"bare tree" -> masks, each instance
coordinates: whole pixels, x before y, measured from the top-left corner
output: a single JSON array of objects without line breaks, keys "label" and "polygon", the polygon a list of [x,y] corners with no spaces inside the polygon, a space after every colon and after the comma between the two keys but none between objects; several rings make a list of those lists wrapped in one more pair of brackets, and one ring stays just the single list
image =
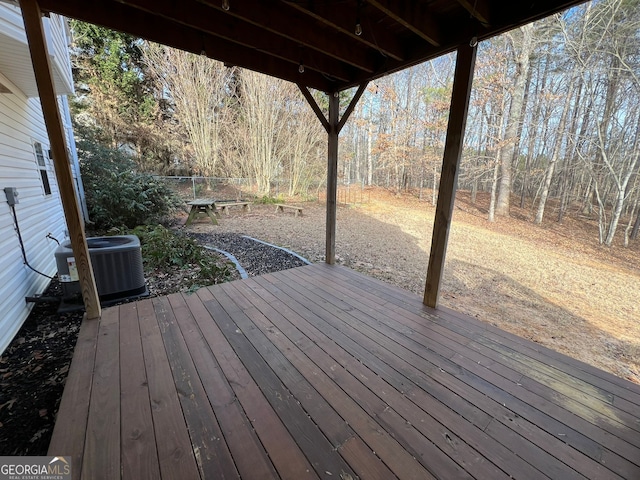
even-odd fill
[{"label": "bare tree", "polygon": [[515,67],[510,105],[508,111],[506,127],[503,140],[504,145],[500,150],[500,182],[496,207],[496,215],[503,216],[509,216],[512,175],[512,164],[516,145],[519,140],[518,135],[522,118],[528,72],[530,67],[530,58],[534,43],[535,28],[533,23],[523,26],[507,35],[511,45]]},{"label": "bare tree", "polygon": [[588,5],[571,32],[574,37],[569,37],[567,43],[573,49],[574,57],[579,64],[585,91],[591,110],[592,127],[588,136],[580,139],[582,147],[577,149],[577,153],[590,178],[588,193],[592,191],[598,209],[599,229],[599,242],[608,246],[612,245],[621,216],[631,199],[630,181],[637,174],[640,161],[638,150],[640,143],[640,111],[638,107],[640,86],[637,38],[640,28],[640,16],[637,3],[623,0],[608,0],[592,5]]},{"label": "bare tree", "polygon": [[256,182],[258,195],[271,196],[271,183],[283,170],[283,156],[285,151],[283,147],[292,133],[287,110],[283,107],[292,97],[300,95],[295,85],[269,76],[243,69],[240,75],[240,97],[235,140],[240,162],[244,167],[244,171]]},{"label": "bare tree", "polygon": [[559,158],[563,143],[568,113],[572,103],[573,97],[573,90],[574,84],[569,77],[567,90],[564,94],[564,102],[560,119],[558,125],[552,154],[547,167],[542,187],[540,199],[534,223],[538,224],[542,223],[548,196],[556,165]]},{"label": "bare tree", "polygon": [[288,196],[300,195],[307,195],[310,187],[326,175],[326,135],[320,123],[311,109],[306,104],[305,100],[296,89],[289,89],[289,96],[283,116],[286,122],[289,133],[286,137],[286,141],[282,148],[284,175],[289,179]]},{"label": "bare tree", "polygon": [[205,176],[214,176],[219,174],[218,168],[223,150],[223,135],[225,119],[225,102],[228,97],[226,87],[230,72],[222,63],[208,58],[150,42],[145,50],[145,58],[149,68],[155,75],[161,91],[173,105],[175,118],[183,129],[188,140],[191,152],[194,158],[194,165],[197,172]]}]

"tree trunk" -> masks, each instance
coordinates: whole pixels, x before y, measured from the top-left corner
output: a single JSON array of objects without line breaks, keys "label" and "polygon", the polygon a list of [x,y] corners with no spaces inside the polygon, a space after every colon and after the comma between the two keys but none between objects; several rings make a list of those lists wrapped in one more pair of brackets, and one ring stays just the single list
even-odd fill
[{"label": "tree trunk", "polygon": [[[368,129],[367,140],[367,185],[370,186],[373,184],[373,168],[372,145],[373,130],[372,113],[370,109],[369,115]],[[370,108],[371,110],[372,105],[370,103]]]},{"label": "tree trunk", "polygon": [[436,206],[437,200],[437,190],[438,186],[437,177],[437,162],[434,162],[433,169],[432,190],[432,206]]},{"label": "tree trunk", "polygon": [[569,109],[572,102],[573,88],[573,82],[569,78],[569,83],[568,90],[565,97],[565,101],[557,129],[557,130],[553,153],[548,166],[537,212],[534,223],[538,225],[542,223],[547,199],[549,194],[549,191],[553,176],[554,170],[558,160],[563,141],[563,138]]},{"label": "tree trunk", "polygon": [[512,176],[512,162],[518,141],[517,135],[522,117],[524,99],[526,88],[526,82],[530,65],[530,56],[532,48],[534,28],[532,23],[519,28],[521,39],[520,51],[516,55],[516,71],[514,77],[514,84],[507,125],[503,142],[505,146],[500,149],[501,153],[499,159],[501,173],[498,196],[496,206],[496,215],[503,216],[509,216]]},{"label": "tree trunk", "polygon": [[637,239],[640,231],[640,211],[639,209],[630,237],[633,240]]},{"label": "tree trunk", "polygon": [[[520,208],[525,208],[526,199],[529,187],[528,184],[531,165],[531,158],[534,154],[535,150],[536,134],[537,130],[529,133],[528,143],[523,176],[523,182],[520,203]],[[536,101],[531,121],[531,128],[537,129],[540,122],[541,110],[543,103],[542,101]],[[550,62],[545,60],[540,87],[536,90],[536,97],[541,92],[545,91],[548,78],[548,74]]]},{"label": "tree trunk", "polygon": [[634,160],[630,164],[624,177],[621,182],[618,183],[615,207],[613,212],[606,239],[604,243],[608,246],[612,245],[617,228],[624,206],[626,198],[626,192],[628,184],[633,172],[635,172],[638,161],[639,154],[635,154]]},{"label": "tree trunk", "polygon": [[475,205],[477,196],[478,182],[477,178],[474,178],[472,182],[471,191],[471,202],[474,206]]},{"label": "tree trunk", "polygon": [[638,201],[636,198],[636,202],[635,200],[630,216],[630,219],[628,224],[624,232],[624,246],[625,248],[629,246],[630,234],[631,231],[632,233],[633,222],[633,218],[635,214],[637,206],[638,206]]},{"label": "tree trunk", "polygon": [[589,182],[585,191],[583,199],[583,206],[581,210],[584,215],[591,215],[593,211],[593,203],[591,200],[595,195],[593,191],[593,185],[594,183],[592,178],[589,178]]},{"label": "tree trunk", "polygon": [[360,136],[359,133],[356,139],[356,149],[355,158],[356,162],[355,167],[355,175],[356,173],[355,182],[361,185],[362,181],[361,153]]},{"label": "tree trunk", "polygon": [[[574,178],[574,160],[576,156],[576,150],[580,147],[581,141],[579,135],[578,137],[573,139],[571,153],[567,158],[565,167],[563,172],[563,176],[561,188],[561,197],[557,221],[558,223],[562,223],[565,214],[569,203],[569,191],[573,188]],[[582,101],[583,81],[581,77],[577,79],[578,83],[578,89],[576,95],[575,107],[573,111],[571,125],[569,128],[569,141],[571,141],[571,134],[575,134],[580,110],[579,106],[581,105]],[[588,115],[584,121],[588,122]],[[586,128],[583,124],[582,128]]]},{"label": "tree trunk", "polygon": [[491,190],[490,201],[488,216],[488,221],[495,222],[496,199],[496,195],[498,180],[498,173],[500,165],[496,160],[494,168],[492,186]]}]

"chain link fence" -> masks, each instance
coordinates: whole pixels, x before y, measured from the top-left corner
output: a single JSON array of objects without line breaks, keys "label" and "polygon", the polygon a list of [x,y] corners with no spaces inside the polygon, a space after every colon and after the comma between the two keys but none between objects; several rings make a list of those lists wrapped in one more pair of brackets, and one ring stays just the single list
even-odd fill
[{"label": "chain link fence", "polygon": [[[247,178],[227,178],[192,176],[156,176],[155,178],[163,181],[185,201],[203,198],[211,198],[217,201],[251,201],[259,199],[255,182]],[[370,199],[370,192],[361,184],[338,184],[337,198],[338,204],[349,204],[368,203]],[[296,195],[296,200],[326,202],[326,183],[322,181],[307,186],[307,195]],[[290,182],[286,179],[279,179],[272,182],[270,197],[283,199],[289,198],[290,188]]]},{"label": "chain link fence", "polygon": [[245,178],[226,178],[191,176],[156,176],[155,178],[163,181],[182,198],[186,201],[192,200],[198,198],[212,198],[218,201],[235,201],[251,199],[255,197],[253,182]]}]

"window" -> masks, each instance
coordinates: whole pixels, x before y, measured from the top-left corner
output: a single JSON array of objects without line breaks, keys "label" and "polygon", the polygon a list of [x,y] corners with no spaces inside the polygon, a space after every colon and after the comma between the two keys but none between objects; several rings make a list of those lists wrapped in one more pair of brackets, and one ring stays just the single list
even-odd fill
[{"label": "window", "polygon": [[48,177],[47,168],[43,149],[41,143],[35,141],[34,146],[37,164],[40,174],[45,194],[46,195],[51,195],[51,189]]}]

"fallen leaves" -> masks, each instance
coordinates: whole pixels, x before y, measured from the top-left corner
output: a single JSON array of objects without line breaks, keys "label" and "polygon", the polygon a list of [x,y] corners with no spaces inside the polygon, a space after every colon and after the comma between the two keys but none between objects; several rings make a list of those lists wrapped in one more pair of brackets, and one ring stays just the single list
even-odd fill
[{"label": "fallen leaves", "polygon": [[0,404],[0,410],[6,408],[9,410],[11,410],[14,404],[16,403],[17,399],[18,398],[13,398],[8,401],[2,404]]},{"label": "fallen leaves", "polygon": [[[0,358],[0,431],[0,451],[7,455],[46,455],[57,409],[60,400],[82,317],[82,312],[57,314],[57,305],[37,304],[19,332]],[[49,296],[61,295],[61,288],[56,281],[45,294]]]}]

